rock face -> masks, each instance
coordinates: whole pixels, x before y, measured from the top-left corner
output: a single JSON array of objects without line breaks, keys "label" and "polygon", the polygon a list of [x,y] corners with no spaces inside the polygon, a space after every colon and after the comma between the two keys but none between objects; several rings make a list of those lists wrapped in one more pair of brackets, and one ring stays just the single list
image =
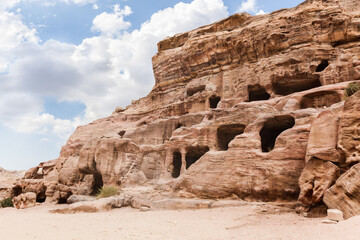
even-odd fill
[{"label": "rock face", "polygon": [[356,215],[360,215],[360,172],[359,143],[359,129],[360,117],[359,113],[360,105],[360,93],[359,91],[345,101],[343,110],[341,114],[340,121],[338,146],[340,151],[342,151],[344,159],[344,165],[351,168],[342,175],[331,188],[326,191],[324,195],[324,203],[330,208],[340,209],[344,213],[344,217],[348,218]]},{"label": "rock face", "polygon": [[[270,14],[255,16],[241,13],[207,26],[163,40],[158,45],[158,52],[152,59],[156,84],[147,97],[135,101],[125,109],[117,108],[111,116],[77,128],[62,149],[58,159],[42,164],[28,172],[26,181],[41,181],[46,185],[68,186],[66,192],[76,194],[93,194],[103,185],[115,184],[121,187],[145,186],[164,187],[166,193],[175,196],[211,198],[223,198],[234,196],[247,200],[296,200],[300,192],[298,181],[305,166],[301,185],[304,202],[309,205],[321,200],[323,193],[337,178],[339,170],[335,163],[342,160],[337,148],[337,128],[343,105],[344,90],[350,81],[360,80],[360,5],[354,0],[309,0],[292,9],[280,10]],[[45,192],[46,198],[61,195],[62,187]],[[326,142],[318,135],[325,135]],[[310,191],[316,193],[307,197]]]}]

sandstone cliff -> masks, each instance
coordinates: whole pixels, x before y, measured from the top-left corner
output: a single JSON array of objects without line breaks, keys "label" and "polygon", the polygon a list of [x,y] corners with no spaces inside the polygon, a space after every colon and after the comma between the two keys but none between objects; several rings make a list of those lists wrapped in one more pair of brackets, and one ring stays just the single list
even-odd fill
[{"label": "sandstone cliff", "polygon": [[[360,80],[360,5],[357,0],[308,0],[294,8],[281,10],[266,15],[252,16],[245,13],[236,14],[219,22],[165,39],[158,44],[158,52],[152,59],[156,84],[147,97],[135,101],[125,109],[117,108],[111,116],[77,128],[61,151],[59,158],[32,168],[14,190],[14,195],[29,191],[39,192],[37,198],[42,201],[64,202],[70,194],[92,194],[103,185],[115,184],[123,188],[129,186],[153,186],[155,190],[160,188],[169,196],[179,196],[209,198],[222,198],[234,196],[247,200],[258,200],[269,201],[298,199],[307,208],[321,201],[324,193],[350,165],[358,162],[358,151],[343,145],[338,146],[338,129],[342,124],[343,108],[344,90],[350,81]],[[344,137],[339,137],[342,144]]]}]

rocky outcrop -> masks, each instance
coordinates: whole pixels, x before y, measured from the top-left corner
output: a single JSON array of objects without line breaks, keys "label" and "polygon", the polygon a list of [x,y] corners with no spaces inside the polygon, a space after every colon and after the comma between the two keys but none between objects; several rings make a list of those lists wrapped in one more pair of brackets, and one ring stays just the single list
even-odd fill
[{"label": "rocky outcrop", "polygon": [[24,171],[9,171],[4,169],[0,167],[0,201],[6,198],[7,198],[11,197],[11,193],[13,186],[20,178],[24,177]]},{"label": "rocky outcrop", "polygon": [[245,200],[281,201],[298,199],[308,206],[321,201],[325,190],[330,187],[340,174],[339,166],[344,160],[348,145],[338,148],[346,138],[337,134],[338,124],[343,131],[347,106],[342,114],[344,91],[350,81],[360,80],[360,16],[357,2],[350,0],[309,0],[294,8],[257,16],[240,13],[218,22],[166,39],[158,44],[158,52],[152,59],[156,84],[147,97],[135,101],[125,109],[117,108],[111,116],[77,128],[62,149],[58,159],[42,164],[28,172],[26,181],[42,181],[47,188],[45,192],[46,198],[56,196],[58,202],[65,201],[69,194],[95,194],[102,185],[117,185],[121,188],[152,186],[163,189],[160,195],[167,198],[180,197],[222,198],[235,196]]},{"label": "rocky outcrop", "polygon": [[36,197],[37,197],[35,193],[31,192],[26,192],[28,193],[24,193],[17,196],[12,199],[13,204],[15,208],[20,209],[28,208],[33,207],[36,205]]}]

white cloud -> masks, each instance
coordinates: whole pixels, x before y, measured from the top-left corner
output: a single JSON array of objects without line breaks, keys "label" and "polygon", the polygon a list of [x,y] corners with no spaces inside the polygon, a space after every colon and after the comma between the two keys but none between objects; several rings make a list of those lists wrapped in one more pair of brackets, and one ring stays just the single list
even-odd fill
[{"label": "white cloud", "polygon": [[36,35],[36,30],[28,28],[27,26],[22,23],[21,15],[6,11],[0,11],[0,50],[3,50],[16,47],[21,43],[28,42],[37,43],[38,39]]},{"label": "white cloud", "polygon": [[257,0],[245,0],[247,1],[243,1],[237,11],[238,12],[246,12],[258,15],[265,14],[265,13],[261,8],[259,11],[259,8],[257,4]]},{"label": "white cloud", "polygon": [[132,13],[131,9],[129,6],[125,6],[124,9],[121,9],[119,4],[117,4],[113,6],[113,13],[108,13],[104,12],[94,18],[93,23],[92,30],[95,31],[101,32],[103,34],[111,37],[112,36],[117,35],[121,33],[121,30],[125,30],[131,27],[131,23],[127,21],[124,20],[124,18]]},{"label": "white cloud", "polygon": [[[195,0],[189,4],[181,3],[153,14],[150,20],[142,24],[140,29],[129,32],[125,30],[128,26],[127,22],[124,18],[132,12],[128,6],[121,9],[119,5],[115,5],[112,13],[102,13],[94,19],[93,28],[102,32],[100,36],[84,39],[80,45],[67,44],[52,40],[40,44],[35,31],[22,24],[21,19],[16,15],[7,14],[4,21],[0,23],[0,29],[6,29],[6,24],[14,22],[14,34],[10,35],[9,40],[0,39],[3,43],[0,49],[0,71],[5,68],[6,72],[0,75],[0,123],[18,131],[23,132],[53,133],[65,139],[78,125],[110,114],[118,106],[125,106],[133,100],[146,95],[154,85],[151,58],[157,51],[157,42],[168,36],[193,29],[202,25],[208,24],[228,16],[227,9],[221,0]],[[43,99],[49,97],[62,100],[83,102],[86,106],[85,116],[64,120],[44,112],[43,105]]]},{"label": "white cloud", "polygon": [[96,4],[93,4],[93,8],[94,10],[98,10],[99,8],[100,7]]}]

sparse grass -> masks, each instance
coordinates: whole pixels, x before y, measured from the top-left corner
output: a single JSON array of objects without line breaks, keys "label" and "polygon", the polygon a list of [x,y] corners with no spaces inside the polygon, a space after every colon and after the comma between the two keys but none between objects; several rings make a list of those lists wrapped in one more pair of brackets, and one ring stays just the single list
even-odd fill
[{"label": "sparse grass", "polygon": [[356,93],[356,92],[360,90],[360,83],[356,82],[351,82],[353,83],[349,83],[349,84],[344,91],[346,97],[349,97]]},{"label": "sparse grass", "polygon": [[13,207],[12,198],[6,198],[2,200],[1,199],[0,204],[1,208],[12,207]]},{"label": "sparse grass", "polygon": [[105,198],[116,195],[118,191],[118,187],[113,185],[108,185],[110,186],[103,186],[103,187],[99,189],[99,194],[98,192],[97,198]]}]

